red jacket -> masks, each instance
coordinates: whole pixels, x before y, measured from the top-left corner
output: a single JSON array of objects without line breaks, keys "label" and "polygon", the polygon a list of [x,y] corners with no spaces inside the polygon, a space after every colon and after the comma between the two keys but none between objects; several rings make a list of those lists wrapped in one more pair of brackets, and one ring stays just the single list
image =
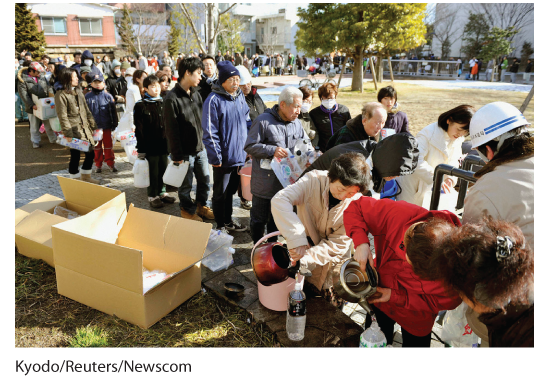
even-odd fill
[{"label": "red jacket", "polygon": [[447,211],[429,211],[419,206],[403,201],[395,201],[387,199],[377,200],[370,197],[363,197],[350,203],[344,214],[344,225],[348,236],[352,238],[355,247],[364,243],[369,243],[368,235],[369,231],[374,237],[376,256],[374,260],[379,277],[379,286],[392,289],[389,302],[374,304],[404,329],[415,336],[425,336],[432,330],[435,319],[439,311],[455,309],[461,302],[461,298],[456,294],[451,297],[441,283],[421,279],[413,273],[412,266],[406,261],[403,240],[406,230],[414,223],[425,220],[431,217],[437,217],[451,221],[457,226],[461,225],[457,216]]}]

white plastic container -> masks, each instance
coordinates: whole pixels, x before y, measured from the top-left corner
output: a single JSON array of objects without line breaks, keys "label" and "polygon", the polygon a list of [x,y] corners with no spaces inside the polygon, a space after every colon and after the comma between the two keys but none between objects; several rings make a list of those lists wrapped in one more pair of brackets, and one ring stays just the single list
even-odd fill
[{"label": "white plastic container", "polygon": [[93,137],[94,141],[101,141],[103,138],[103,129],[96,129],[93,134]]},{"label": "white plastic container", "polygon": [[127,133],[121,136],[121,144],[123,147],[130,163],[134,164],[137,158],[138,153],[136,148],[137,142],[137,140],[135,136],[135,133],[131,132],[132,133]]},{"label": "white plastic container", "polygon": [[360,337],[360,343],[359,347],[365,347],[369,348],[378,347],[387,347],[387,342],[386,338],[384,334],[381,330],[374,316],[373,318],[371,326],[362,333]]},{"label": "white plastic container", "polygon": [[36,95],[32,95],[32,99],[37,108],[36,110],[33,110],[33,115],[39,119],[44,120],[52,118],[57,117],[55,107],[54,98],[52,97],[43,98],[39,99]]},{"label": "white plastic container", "polygon": [[150,186],[149,167],[148,161],[145,159],[137,159],[135,163],[133,168],[134,180],[134,186],[137,188],[146,188]]},{"label": "white plastic container", "polygon": [[276,176],[284,188],[290,185],[295,183],[299,178],[303,171],[300,166],[294,155],[292,155],[290,151],[286,149],[288,156],[284,158],[280,159],[274,157],[271,161],[271,166]]},{"label": "white plastic container", "polygon": [[49,120],[50,124],[50,126],[54,132],[61,132],[61,127],[60,122],[58,118],[59,117],[54,117]]},{"label": "white plastic container", "polygon": [[167,167],[163,176],[163,183],[176,187],[180,187],[182,184],[187,172],[189,165],[189,161],[185,162],[185,161],[181,164],[177,164],[170,160],[170,162]]},{"label": "white plastic container", "polygon": [[90,148],[91,144],[89,142],[74,138],[73,137],[71,141],[70,142],[66,140],[63,134],[59,134],[57,138],[56,143],[60,144],[60,145],[64,146],[81,151],[86,152],[88,152]]}]

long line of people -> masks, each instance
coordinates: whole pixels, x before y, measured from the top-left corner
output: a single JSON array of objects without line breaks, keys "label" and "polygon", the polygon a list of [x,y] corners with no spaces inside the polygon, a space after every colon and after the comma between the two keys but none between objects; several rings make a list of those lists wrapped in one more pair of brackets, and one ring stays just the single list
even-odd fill
[{"label": "long line of people", "polygon": [[[94,128],[113,129],[118,122],[117,104],[127,105],[121,120],[127,119],[136,129],[138,159],[148,159],[151,184],[146,193],[151,206],[157,208],[176,201],[166,191],[162,178],[170,157],[176,163],[190,162],[187,174],[178,191],[181,217],[196,221],[215,220],[216,227],[226,233],[249,230],[233,217],[233,197],[240,187],[239,171],[248,159],[252,160],[251,205],[240,194],[242,207],[250,210],[250,234],[255,243],[268,233],[280,230],[287,243],[292,261],[298,261],[314,273],[308,280],[316,291],[336,305],[343,304],[332,289],[332,271],[339,262],[353,255],[364,271],[368,263],[377,269],[380,278],[377,293],[372,299],[379,324],[391,344],[395,321],[402,326],[404,346],[429,346],[431,329],[439,311],[453,309],[463,301],[470,306],[469,320],[476,333],[492,346],[533,346],[534,272],[534,137],[527,132],[528,121],[513,105],[497,102],[478,109],[463,104],[443,113],[414,137],[409,133],[409,120],[397,103],[397,92],[390,86],[378,92],[378,102],[367,102],[358,116],[352,117],[347,107],[337,102],[338,88],[329,82],[317,91],[322,105],[310,110],[314,92],[308,88],[284,87],[275,106],[267,108],[252,83],[248,68],[209,56],[184,58],[179,61],[177,82],[170,91],[171,68],[161,66],[155,75],[114,60],[110,63],[112,75],[106,81],[88,53],[82,53],[83,62],[53,72],[48,82],[42,74],[43,68],[35,61],[19,73],[19,92],[31,119],[33,93],[45,97],[56,82],[55,101],[60,124],[66,139],[75,136],[93,143]],[[466,197],[463,223],[449,211],[428,211],[421,207],[423,198],[430,191],[435,167],[444,162],[458,167],[463,139],[470,133],[473,148],[488,164],[475,175],[479,178]],[[271,167],[271,159],[287,157],[301,141],[310,139],[324,154],[309,166],[295,184],[283,188]],[[70,177],[96,182],[90,177],[93,160],[99,173],[103,161],[115,171],[110,137],[86,155],[79,174],[80,151],[71,149]],[[396,201],[370,197],[394,178],[400,188]],[[442,190],[449,193],[456,184],[456,178],[446,177]],[[212,169],[212,208],[206,206],[211,184],[209,165]],[[40,120],[31,121],[31,139],[37,133]],[[369,233],[374,237],[376,257],[371,256]],[[393,129],[394,134],[382,139],[381,129]],[[191,198],[193,178],[197,180],[195,199]],[[82,81],[91,86],[91,91],[84,96]]]}]

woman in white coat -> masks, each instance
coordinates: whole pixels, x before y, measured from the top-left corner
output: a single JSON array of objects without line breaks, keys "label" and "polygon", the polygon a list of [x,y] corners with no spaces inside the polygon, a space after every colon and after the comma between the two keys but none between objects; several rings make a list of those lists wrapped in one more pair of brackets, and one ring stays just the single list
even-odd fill
[{"label": "woman in white coat", "polygon": [[[471,105],[461,105],[440,115],[437,121],[427,126],[418,133],[416,137],[418,143],[419,153],[418,165],[416,171],[411,175],[398,177],[397,180],[402,192],[397,196],[397,200],[404,200],[410,203],[422,206],[425,195],[431,191],[435,167],[440,164],[449,164],[459,168],[459,160],[462,155],[462,145],[464,138],[468,134],[470,121],[475,111]],[[449,193],[456,184],[457,178],[447,176],[441,186],[445,193]]]},{"label": "woman in white coat", "polygon": [[127,82],[127,89],[126,96],[125,111],[119,122],[117,129],[117,138],[123,132],[129,130],[135,130],[134,123],[134,107],[136,102],[142,98],[141,93],[141,89],[143,81],[147,76],[146,72],[142,70],[137,70],[134,68],[128,68],[125,73],[125,78]]}]

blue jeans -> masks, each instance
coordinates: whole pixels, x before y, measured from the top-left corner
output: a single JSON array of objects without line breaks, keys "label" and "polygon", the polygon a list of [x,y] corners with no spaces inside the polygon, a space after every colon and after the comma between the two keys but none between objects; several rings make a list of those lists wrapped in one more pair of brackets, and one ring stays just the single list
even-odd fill
[{"label": "blue jeans", "polygon": [[[267,227],[267,234],[277,231],[279,231],[274,221],[271,211],[271,200],[260,198],[257,196],[253,195],[252,202],[252,207],[250,211],[250,228],[251,234],[254,244],[258,242],[265,235],[266,225]],[[277,242],[277,236],[268,239],[268,242]]]},{"label": "blue jeans", "polygon": [[[178,190],[178,195],[180,202],[180,208],[191,214],[196,213],[197,202],[203,205],[207,204],[210,182],[210,177],[207,154],[205,149],[195,155],[190,155],[182,157],[184,161],[189,161],[189,168],[182,184]],[[195,176],[197,181],[196,194],[196,203],[192,201],[190,194],[192,189],[193,177],[193,173]]]},{"label": "blue jeans", "polygon": [[18,93],[16,93],[17,99],[15,103],[15,112],[16,116],[15,117],[19,120],[28,120],[28,115],[26,111],[25,110],[25,106],[20,97]]}]

